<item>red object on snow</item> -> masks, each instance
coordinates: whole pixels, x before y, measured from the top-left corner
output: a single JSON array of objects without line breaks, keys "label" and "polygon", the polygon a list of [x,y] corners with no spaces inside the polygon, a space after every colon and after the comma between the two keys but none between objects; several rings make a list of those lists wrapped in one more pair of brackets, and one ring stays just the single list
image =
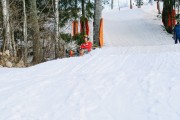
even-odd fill
[{"label": "red object on snow", "polygon": [[92,47],[92,42],[89,41],[80,45],[80,49],[87,49],[89,53],[91,51]]},{"label": "red object on snow", "polygon": [[71,57],[75,54],[74,53],[71,49],[69,52],[69,56]]}]

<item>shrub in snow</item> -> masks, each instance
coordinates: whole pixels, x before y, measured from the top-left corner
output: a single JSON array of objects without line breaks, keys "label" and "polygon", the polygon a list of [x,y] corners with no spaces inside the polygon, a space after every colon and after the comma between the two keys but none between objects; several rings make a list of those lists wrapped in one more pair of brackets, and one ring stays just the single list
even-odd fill
[{"label": "shrub in snow", "polygon": [[10,61],[6,61],[5,65],[7,65],[5,66],[11,68],[13,66],[11,62]]}]

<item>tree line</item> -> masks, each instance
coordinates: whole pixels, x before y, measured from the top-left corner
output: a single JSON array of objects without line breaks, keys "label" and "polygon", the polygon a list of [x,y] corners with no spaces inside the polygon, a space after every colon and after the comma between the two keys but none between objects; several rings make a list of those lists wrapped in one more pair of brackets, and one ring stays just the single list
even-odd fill
[{"label": "tree line", "polygon": [[[40,63],[44,61],[48,54],[49,58],[53,59],[65,57],[65,49],[66,41],[68,35],[63,33],[60,29],[75,20],[80,19],[82,20],[82,26],[85,22],[85,19],[93,19],[93,25],[94,31],[93,40],[94,44],[99,45],[98,41],[99,35],[99,27],[101,16],[102,8],[103,10],[102,4],[108,1],[103,0],[1,0],[0,3],[0,50],[2,53],[7,50],[9,51],[10,55],[14,57],[18,60],[23,60],[26,65],[31,64],[36,64]],[[80,35],[85,34],[85,26],[84,24],[83,30]]]}]

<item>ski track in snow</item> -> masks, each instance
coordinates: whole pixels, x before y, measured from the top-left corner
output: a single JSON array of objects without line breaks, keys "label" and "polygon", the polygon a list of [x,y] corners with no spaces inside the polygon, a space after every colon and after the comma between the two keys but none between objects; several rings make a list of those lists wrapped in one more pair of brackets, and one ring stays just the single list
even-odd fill
[{"label": "ski track in snow", "polygon": [[92,51],[91,54],[85,55],[81,57],[75,57],[55,60],[25,69],[14,69],[0,68],[0,120],[179,120],[180,118],[180,93],[179,95],[180,87],[180,61],[180,45],[175,45],[171,35],[164,32],[161,26],[161,22],[156,16],[155,6],[145,6],[140,9],[113,11],[108,11],[104,12],[105,41],[105,47]]}]

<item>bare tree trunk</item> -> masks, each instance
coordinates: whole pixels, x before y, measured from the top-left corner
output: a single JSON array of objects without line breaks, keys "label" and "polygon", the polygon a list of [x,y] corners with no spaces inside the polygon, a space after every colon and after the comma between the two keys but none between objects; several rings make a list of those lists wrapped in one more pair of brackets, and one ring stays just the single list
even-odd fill
[{"label": "bare tree trunk", "polygon": [[100,25],[100,21],[102,14],[102,0],[95,0],[95,6],[94,21],[94,30],[93,31],[94,35],[93,39],[94,37],[94,44],[98,45],[99,47],[99,33]]},{"label": "bare tree trunk", "polygon": [[180,0],[178,2],[178,20],[179,18],[179,10]]},{"label": "bare tree trunk", "polygon": [[137,4],[138,8],[141,8],[141,0],[137,0]]},{"label": "bare tree trunk", "polygon": [[149,0],[149,2],[152,6],[153,4],[153,0]]},{"label": "bare tree trunk", "polygon": [[178,21],[180,18],[179,12],[180,0],[178,2]]},{"label": "bare tree trunk", "polygon": [[120,8],[121,8],[119,0],[118,1],[118,6],[120,12]]},{"label": "bare tree trunk", "polygon": [[26,9],[25,0],[23,0],[23,13],[24,17],[23,24],[23,33],[25,45],[24,48],[25,46],[24,57],[24,61],[25,65],[27,65],[28,57],[28,47],[27,34],[27,20]]},{"label": "bare tree trunk", "polygon": [[12,46],[11,39],[10,26],[9,15],[9,11],[8,7],[7,0],[1,0],[2,7],[3,17],[3,24],[4,38],[3,47],[3,51],[8,50],[10,51],[10,54],[13,54]]},{"label": "bare tree trunk", "polygon": [[157,4],[158,14],[161,14],[160,8],[160,4],[159,0],[157,0]]},{"label": "bare tree trunk", "polygon": [[130,0],[130,9],[132,9],[132,0]]},{"label": "bare tree trunk", "polygon": [[[78,8],[78,2],[79,1],[75,0],[75,13],[79,12],[78,11],[77,6]],[[77,20],[77,16],[75,16],[75,20]]]},{"label": "bare tree trunk", "polygon": [[40,63],[41,61],[41,57],[40,48],[41,50],[40,42],[40,38],[39,25],[38,20],[37,9],[36,0],[29,0],[30,4],[30,18],[32,35],[33,43],[33,51],[34,55],[33,62],[36,63]]},{"label": "bare tree trunk", "polygon": [[12,20],[10,21],[11,31],[11,38],[12,42],[13,56],[16,57],[17,57],[17,52],[15,40],[14,35],[14,29],[13,28],[14,24]]},{"label": "bare tree trunk", "polygon": [[84,35],[86,33],[85,22],[85,5],[84,7],[85,3],[85,0],[82,0],[82,15],[81,19],[82,25],[82,34]]},{"label": "bare tree trunk", "polygon": [[58,46],[59,42],[59,15],[58,4],[59,0],[55,0],[55,58],[58,58],[59,56],[59,44]]},{"label": "bare tree trunk", "polygon": [[111,9],[113,9],[114,4],[114,0],[111,0]]},{"label": "bare tree trunk", "polygon": [[[65,44],[64,39],[63,41],[59,33],[60,29],[59,22],[59,10],[57,9],[56,15],[57,14],[58,14],[58,18],[57,22],[58,20],[57,26],[58,24],[58,33],[57,33],[59,41],[58,39],[58,41],[59,55],[60,58],[63,58],[65,55]],[[61,0],[57,0],[59,1]],[[56,6],[58,7],[58,5]]]}]

